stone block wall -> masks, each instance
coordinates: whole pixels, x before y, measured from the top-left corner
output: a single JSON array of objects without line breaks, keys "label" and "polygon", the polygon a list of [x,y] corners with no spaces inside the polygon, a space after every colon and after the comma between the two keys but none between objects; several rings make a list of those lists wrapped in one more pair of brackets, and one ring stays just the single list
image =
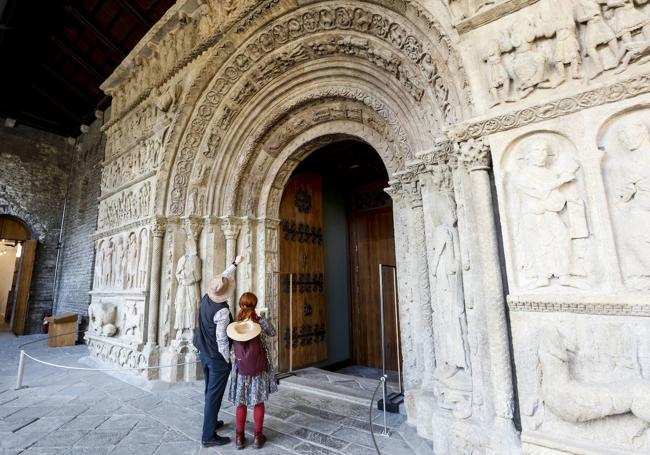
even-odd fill
[{"label": "stone block wall", "polygon": [[107,112],[89,127],[89,130],[78,139],[78,146],[73,155],[73,171],[68,188],[68,203],[65,216],[56,299],[54,313],[59,314],[73,312],[82,315],[82,326],[86,325],[87,311],[90,300],[89,292],[92,284],[95,254],[92,236],[97,226],[98,200],[100,195],[101,163],[104,155],[105,137],[101,129],[104,122],[109,117]]},{"label": "stone block wall", "polygon": [[0,213],[16,216],[25,222],[38,242],[36,258],[30,292],[29,309],[24,333],[32,333],[38,330],[44,313],[52,311],[54,275],[63,204],[70,167],[68,158],[72,147],[66,143],[66,138],[21,125],[12,128],[0,126],[0,160],[2,167],[0,174]]}]

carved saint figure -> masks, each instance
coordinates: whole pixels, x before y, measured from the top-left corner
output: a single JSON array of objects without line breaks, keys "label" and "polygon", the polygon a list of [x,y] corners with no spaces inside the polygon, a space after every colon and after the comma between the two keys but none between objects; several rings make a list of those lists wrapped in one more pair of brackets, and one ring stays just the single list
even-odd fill
[{"label": "carved saint figure", "polygon": [[455,203],[451,194],[445,194],[442,206],[439,211],[441,219],[433,234],[434,251],[435,249],[433,267],[435,279],[435,297],[440,317],[441,349],[438,355],[438,362],[443,364],[443,370],[442,375],[447,378],[454,376],[458,371],[468,369],[465,340],[467,331],[464,298],[462,283],[462,266],[460,256],[460,249],[457,226],[457,219]]},{"label": "carved saint figure", "polygon": [[183,339],[185,331],[189,331],[189,340],[193,335],[193,331],[196,326],[197,312],[197,307],[201,298],[199,285],[201,278],[201,261],[196,252],[196,247],[193,240],[186,241],[186,252],[180,259],[177,265],[176,272],[176,278],[178,282],[178,287],[175,300],[176,310],[176,315],[174,327],[177,331],[176,339]]},{"label": "carved saint figure", "polygon": [[557,277],[561,286],[582,287],[581,282],[574,275],[580,275],[573,272],[573,239],[589,237],[583,200],[572,198],[565,189],[565,185],[575,181],[579,165],[574,162],[572,168],[565,167],[560,173],[548,167],[552,152],[549,142],[543,139],[532,141],[525,153],[523,166],[513,177],[514,188],[519,200],[519,216],[515,236],[524,256],[523,268],[528,278],[532,280],[529,287],[534,288],[549,286],[551,278]]},{"label": "carved saint figure", "polygon": [[625,278],[636,287],[642,289],[650,287],[650,214],[650,136],[646,125],[640,122],[624,123],[617,131],[617,136],[622,148],[622,153],[617,155],[611,170],[611,183],[615,199],[613,206],[618,209],[619,226],[625,230],[625,235],[618,235],[624,248],[624,255],[621,254]]},{"label": "carved saint figure", "polygon": [[617,61],[621,58],[617,39],[615,34],[605,21],[603,17],[599,0],[577,0],[574,9],[574,18],[584,29],[583,35],[585,46],[583,50],[583,55],[590,57],[596,68],[596,72],[591,76],[594,77],[603,72],[604,68],[602,59],[599,53],[598,46],[606,43]]},{"label": "carved saint figure", "polygon": [[136,285],[137,272],[138,252],[137,238],[135,233],[129,233],[127,248],[127,257],[126,280],[126,288],[134,288]]},{"label": "carved saint figure", "polygon": [[214,31],[215,26],[213,17],[214,13],[210,1],[206,0],[200,0],[200,4],[198,10],[199,19],[198,28],[198,34],[200,40],[204,40],[210,36]]}]

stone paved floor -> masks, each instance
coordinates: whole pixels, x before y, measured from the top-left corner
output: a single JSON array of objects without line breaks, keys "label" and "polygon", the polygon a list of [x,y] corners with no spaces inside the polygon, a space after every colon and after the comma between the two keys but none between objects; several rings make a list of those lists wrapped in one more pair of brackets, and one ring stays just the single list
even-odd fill
[{"label": "stone paved floor", "polygon": [[[19,345],[35,337],[18,337],[0,333],[0,454],[195,454],[199,453],[234,454],[252,450],[236,451],[233,444],[221,448],[202,449],[198,440],[202,422],[202,384],[177,385],[163,391],[150,392],[128,384],[104,373],[63,370],[37,364],[28,360],[24,383],[29,387],[14,391]],[[264,455],[312,454],[319,455],[347,454],[356,455],[373,455],[367,407],[359,404],[280,385],[280,390],[268,404],[265,427],[268,443],[264,449],[254,452]],[[431,446],[417,437],[401,415],[389,415],[390,437],[377,436],[382,455],[432,453]],[[48,349],[45,342],[27,346],[27,351],[38,358],[68,365],[85,366],[77,361],[88,353],[84,345],[67,348]],[[234,436],[233,407],[225,402],[221,416],[227,426],[219,433]],[[375,433],[381,433],[381,415],[374,411]]]}]

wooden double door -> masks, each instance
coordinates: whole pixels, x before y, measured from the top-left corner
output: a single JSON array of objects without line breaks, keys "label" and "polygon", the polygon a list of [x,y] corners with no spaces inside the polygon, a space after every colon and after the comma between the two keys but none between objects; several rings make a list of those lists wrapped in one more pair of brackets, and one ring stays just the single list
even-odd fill
[{"label": "wooden double door", "polygon": [[[280,273],[280,369],[295,369],[326,362],[328,358],[327,344],[327,303],[324,291],[327,278],[325,267],[325,247],[322,234],[328,227],[323,224],[323,190],[322,177],[314,172],[303,171],[294,175],[286,186],[280,206],[280,270],[287,273]],[[348,231],[348,257],[347,264],[349,279],[349,314],[340,318],[341,324],[350,324],[350,359],[353,364],[378,368],[382,366],[379,264],[394,265],[395,260],[392,206],[390,199],[383,191],[386,182],[349,188],[346,204]],[[399,338],[394,301],[393,277],[394,269],[387,267],[384,271],[384,287],[385,315],[384,326],[387,368],[396,370],[399,354]],[[293,347],[291,360],[289,347],[291,343]],[[330,321],[340,319],[329,317]]]}]

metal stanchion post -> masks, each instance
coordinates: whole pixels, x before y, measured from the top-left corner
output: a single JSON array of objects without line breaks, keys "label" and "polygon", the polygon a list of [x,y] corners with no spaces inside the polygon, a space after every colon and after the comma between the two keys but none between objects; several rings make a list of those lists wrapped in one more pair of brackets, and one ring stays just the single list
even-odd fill
[{"label": "metal stanchion post", "polygon": [[23,388],[24,367],[25,361],[25,351],[21,349],[20,353],[18,370],[15,389],[18,390]]},{"label": "metal stanchion post", "polygon": [[386,406],[387,400],[387,387],[386,383],[387,379],[387,375],[385,374],[384,374],[381,379],[382,382],[384,401],[383,411],[384,429],[382,433],[382,436],[390,436],[390,432],[388,431],[387,422]]},{"label": "metal stanchion post", "polygon": [[293,293],[293,273],[290,273],[289,276],[289,373],[293,373],[293,315],[292,317],[293,309],[293,298],[292,300]]}]

